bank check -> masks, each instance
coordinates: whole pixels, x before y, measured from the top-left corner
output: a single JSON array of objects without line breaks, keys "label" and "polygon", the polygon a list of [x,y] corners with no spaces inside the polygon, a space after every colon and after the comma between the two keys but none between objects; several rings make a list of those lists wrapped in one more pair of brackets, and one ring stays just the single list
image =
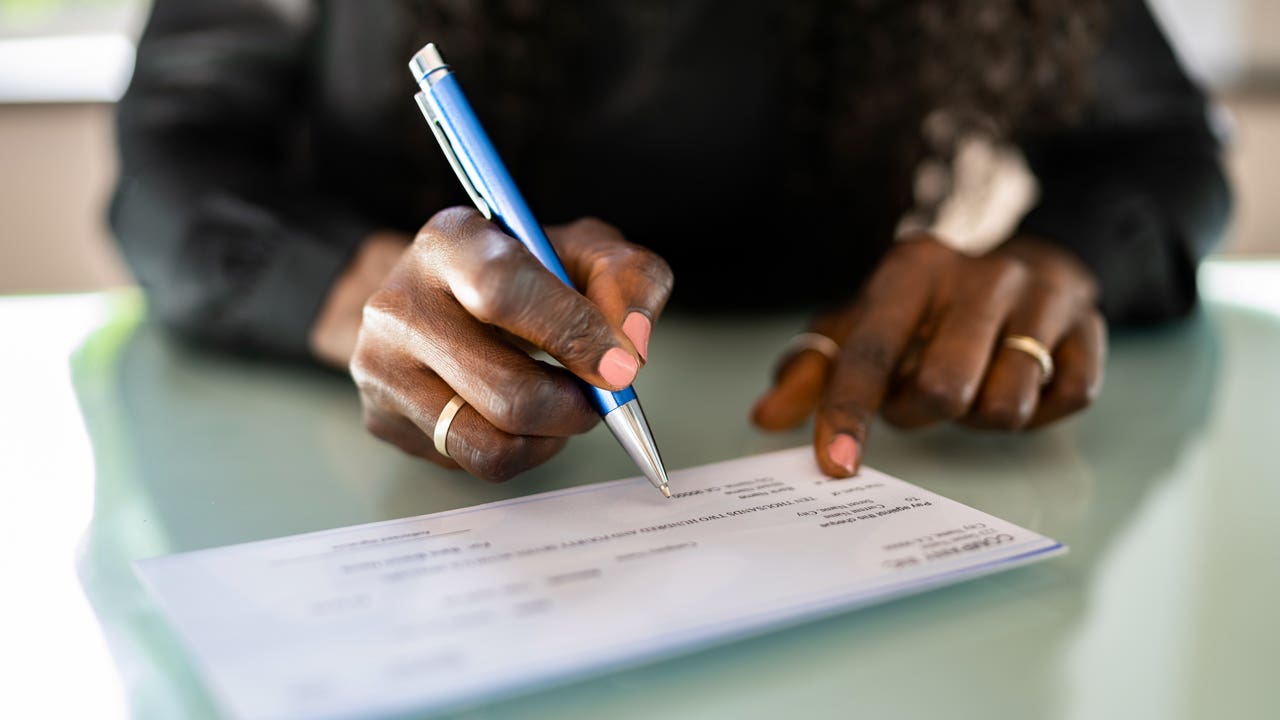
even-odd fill
[{"label": "bank check", "polygon": [[1060,543],[869,468],[848,480],[827,480],[817,469],[807,447],[672,472],[673,500],[665,500],[642,478],[578,487],[441,513],[156,558],[139,562],[138,573],[191,653],[219,704],[232,716],[248,718],[318,718],[443,711],[659,659],[1035,561],[1066,551]]}]

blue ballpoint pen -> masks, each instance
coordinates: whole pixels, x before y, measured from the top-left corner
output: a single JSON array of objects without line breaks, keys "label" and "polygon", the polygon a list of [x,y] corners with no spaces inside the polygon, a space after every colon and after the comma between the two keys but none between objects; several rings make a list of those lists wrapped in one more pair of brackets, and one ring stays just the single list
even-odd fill
[{"label": "blue ballpoint pen", "polygon": [[[521,242],[547,269],[572,288],[572,283],[542,228],[534,217],[467,100],[455,76],[433,44],[428,44],[413,56],[408,66],[420,88],[415,99],[455,173],[479,211]],[[667,498],[671,497],[666,471],[635,392],[629,387],[615,393],[584,383],[589,398],[619,442],[651,483]]]}]

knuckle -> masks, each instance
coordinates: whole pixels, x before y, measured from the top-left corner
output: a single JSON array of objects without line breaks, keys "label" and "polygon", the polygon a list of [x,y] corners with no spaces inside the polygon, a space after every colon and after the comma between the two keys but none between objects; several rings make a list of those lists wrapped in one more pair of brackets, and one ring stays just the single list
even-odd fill
[{"label": "knuckle", "polygon": [[364,379],[378,377],[394,366],[397,358],[403,357],[406,352],[412,353],[412,348],[424,345],[431,332],[432,324],[423,322],[423,318],[439,317],[428,297],[414,298],[397,288],[383,288],[368,300],[362,309],[362,318],[349,368],[358,385]]},{"label": "knuckle", "polygon": [[[1108,351],[1108,325],[1106,319],[1095,309],[1091,309],[1085,322],[1089,332],[1095,340],[1097,361],[1101,372],[1101,367]],[[1095,384],[1100,383],[1102,376],[1098,376]]]},{"label": "knuckle", "polygon": [[429,250],[438,246],[441,239],[444,236],[436,220],[437,214],[420,227],[414,237],[414,243],[415,249]]},{"label": "knuckle", "polygon": [[1006,399],[998,399],[984,403],[980,413],[985,426],[995,429],[1014,431],[1023,428],[1030,421],[1032,413],[1029,403]]},{"label": "knuckle", "polygon": [[374,293],[366,302],[361,311],[362,318],[360,331],[361,335],[368,334],[379,335],[400,324],[400,310],[405,306],[406,298],[396,287],[383,287]]},{"label": "knuckle", "polygon": [[395,447],[406,454],[416,457],[426,457],[421,446],[410,441],[397,427],[395,423],[376,411],[366,410],[363,417],[364,426],[369,433],[378,439]]},{"label": "knuckle", "polygon": [[1070,412],[1075,412],[1083,409],[1091,405],[1097,394],[1097,387],[1095,383],[1091,383],[1084,378],[1078,377],[1065,377],[1059,380],[1058,395],[1063,406]]},{"label": "knuckle", "polygon": [[358,338],[348,365],[348,370],[354,384],[361,392],[361,400],[367,405],[385,383],[388,365],[392,358],[378,342],[362,331]]},{"label": "knuckle", "polygon": [[552,382],[537,372],[521,371],[514,374],[497,384],[504,389],[489,394],[488,400],[492,414],[492,421],[499,429],[514,435],[541,435],[556,399],[557,389]]},{"label": "knuckle", "polygon": [[484,272],[509,273],[527,266],[528,253],[518,241],[503,233],[490,233],[483,243],[477,245],[480,251],[479,258],[480,270]]},{"label": "knuckle", "polygon": [[567,313],[563,324],[560,329],[561,334],[558,341],[557,352],[563,362],[589,362],[597,358],[611,343],[611,334],[597,322],[595,316],[584,308],[574,312]]},{"label": "knuckle", "polygon": [[648,254],[651,259],[649,266],[650,272],[654,278],[658,280],[669,289],[674,284],[674,272],[670,264],[663,258],[655,253],[649,252]]},{"label": "knuckle", "polygon": [[641,249],[638,266],[652,292],[661,299],[668,298],[674,286],[674,274],[672,268],[666,260],[654,253],[646,249]]},{"label": "knuckle", "polygon": [[575,232],[594,235],[606,235],[618,239],[622,239],[622,234],[618,228],[594,216],[584,216],[570,223],[570,229]]},{"label": "knuckle", "polygon": [[379,414],[367,406],[363,412],[362,417],[363,425],[368,432],[378,438],[384,440],[388,440],[386,424]]},{"label": "knuckle", "polygon": [[413,334],[422,324],[422,319],[435,317],[438,313],[439,299],[444,293],[437,292],[433,286],[417,282],[403,282],[398,278],[387,282],[377,289],[365,302],[361,309],[361,325],[357,336],[374,341],[389,339],[403,339],[406,334]]},{"label": "knuckle", "polygon": [[385,435],[389,430],[387,413],[399,413],[395,399],[395,391],[379,380],[371,379],[358,386],[364,426],[368,431],[383,439],[388,439]]},{"label": "knuckle", "polygon": [[638,285],[643,288],[643,298],[647,305],[661,305],[670,295],[674,282],[674,274],[668,262],[660,256],[647,248],[629,243],[624,243],[609,251],[603,258],[602,270],[611,275],[617,276],[628,275],[630,280],[638,281]]},{"label": "knuckle", "polygon": [[929,251],[920,249],[925,245],[924,241],[912,239],[896,242],[890,249],[883,262],[884,265],[894,265],[913,264]]},{"label": "knuckle", "polygon": [[477,477],[488,482],[497,483],[504,482],[514,477],[526,468],[528,463],[529,442],[526,438],[518,436],[502,437],[497,443],[477,453],[474,459],[472,471]]},{"label": "knuckle", "polygon": [[[377,372],[370,353],[362,343],[358,343],[349,363],[349,372],[356,387],[362,389],[373,386]],[[367,399],[362,395],[362,401],[367,403]]]},{"label": "knuckle", "polygon": [[829,397],[823,403],[822,414],[828,419],[832,426],[843,432],[848,432],[861,442],[867,436],[869,420],[865,408],[858,402],[852,398],[844,397]]},{"label": "knuckle", "polygon": [[886,375],[893,370],[894,362],[892,353],[888,343],[878,336],[865,334],[857,334],[847,343],[842,352],[842,365],[849,367],[849,372],[862,372],[869,370],[877,374]]},{"label": "knuckle", "polygon": [[949,418],[956,418],[966,414],[973,401],[974,390],[966,383],[948,373],[934,369],[926,368],[918,374],[913,384],[922,403],[929,409]]},{"label": "knuckle", "polygon": [[533,278],[529,277],[531,271],[530,260],[525,250],[513,239],[501,235],[484,245],[471,271],[450,279],[455,296],[474,316],[485,322],[508,320],[527,306],[524,300]]},{"label": "knuckle", "polygon": [[930,282],[930,277],[954,252],[932,238],[899,241],[894,245],[863,287],[861,294],[864,301],[880,302],[901,294],[903,282]]},{"label": "knuckle", "polygon": [[932,261],[944,256],[953,254],[953,250],[931,234],[919,234],[904,239],[894,245],[893,254],[910,260],[921,261]]},{"label": "knuckle", "polygon": [[454,206],[438,211],[422,226],[417,235],[416,240],[430,244],[449,240],[459,236],[459,232],[478,219],[483,220],[479,212],[473,208],[465,206]]},{"label": "knuckle", "polygon": [[1026,283],[1030,278],[1030,269],[1024,261],[1007,255],[990,255],[983,259],[983,265],[989,275],[989,283],[1001,285]]}]

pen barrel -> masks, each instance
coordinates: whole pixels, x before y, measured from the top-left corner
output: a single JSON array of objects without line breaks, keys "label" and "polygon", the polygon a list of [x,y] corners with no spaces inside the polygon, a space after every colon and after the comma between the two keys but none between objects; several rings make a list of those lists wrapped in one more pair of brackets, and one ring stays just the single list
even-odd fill
[{"label": "pen barrel", "polygon": [[[423,89],[438,109],[436,121],[449,140],[457,160],[490,207],[493,221],[522,243],[539,262],[569,287],[573,284],[544,231],[531,211],[480,122],[452,72],[446,71]],[[616,393],[582,382],[589,399],[602,417],[637,397],[630,386]]]},{"label": "pen barrel", "polygon": [[517,239],[550,271],[566,284],[573,285],[552,246],[517,187],[472,108],[453,73],[449,72],[431,84],[427,90],[438,109],[438,121],[450,141],[454,153],[470,179],[490,206],[496,222]]},{"label": "pen barrel", "polygon": [[602,417],[607,415],[621,406],[637,397],[632,387],[627,387],[620,391],[614,392],[599,388],[583,381],[583,386],[588,392],[588,398]]}]

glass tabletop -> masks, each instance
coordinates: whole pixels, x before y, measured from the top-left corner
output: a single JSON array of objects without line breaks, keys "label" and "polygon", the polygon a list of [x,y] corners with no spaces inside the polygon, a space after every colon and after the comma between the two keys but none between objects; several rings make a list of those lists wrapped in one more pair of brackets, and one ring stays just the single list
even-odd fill
[{"label": "glass tabletop", "polygon": [[[1067,543],[1072,553],[1050,562],[688,656],[478,708],[468,717],[585,718],[833,716],[1075,718],[1110,716],[1272,718],[1280,703],[1273,677],[1280,652],[1280,546],[1272,537],[1280,501],[1280,472],[1270,454],[1280,417],[1280,262],[1214,261],[1201,271],[1205,307],[1186,323],[1113,334],[1105,391],[1087,414],[1044,431],[1011,435],[946,428],[907,434],[877,425],[866,449],[867,464]],[[0,330],[15,340],[1,361],[0,566],[8,577],[0,621],[1,717],[218,717],[195,668],[131,572],[138,558],[418,514],[636,474],[603,426],[576,440],[553,461],[506,484],[492,486],[402,455],[364,432],[355,391],[346,377],[312,368],[223,356],[180,344],[147,322],[140,294],[127,290],[103,294],[0,298]],[[750,428],[746,412],[768,379],[775,352],[802,323],[801,317],[752,318],[671,316],[659,323],[638,388],[669,467],[678,468],[807,443],[809,430],[769,436]]]}]

